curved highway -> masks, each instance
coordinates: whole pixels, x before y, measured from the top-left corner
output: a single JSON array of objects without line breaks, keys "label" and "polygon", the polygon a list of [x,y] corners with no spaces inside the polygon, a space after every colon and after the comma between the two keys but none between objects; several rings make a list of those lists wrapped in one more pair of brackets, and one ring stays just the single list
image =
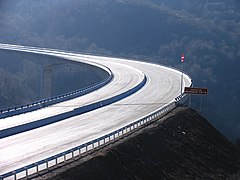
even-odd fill
[{"label": "curved highway", "polygon": [[[89,63],[93,65],[100,64],[109,68],[112,72],[114,76],[113,80],[105,86],[95,91],[80,97],[31,112],[3,119],[0,119],[0,130],[34,121],[72,110],[72,109],[106,99],[118,95],[131,89],[141,82],[146,75],[148,81],[142,88],[133,94],[121,100],[111,104],[83,114],[71,117],[62,121],[4,138],[0,139],[0,174],[6,173],[64,151],[109,133],[115,130],[139,119],[157,110],[170,102],[174,102],[176,97],[180,95],[180,84],[181,72],[173,69],[162,66],[149,63],[116,58],[87,55],[66,52],[48,49],[35,48],[12,45],[0,44],[0,49],[6,49],[51,55],[57,56],[68,60]],[[184,74],[183,82],[184,86],[191,86],[191,80],[188,76]]]}]

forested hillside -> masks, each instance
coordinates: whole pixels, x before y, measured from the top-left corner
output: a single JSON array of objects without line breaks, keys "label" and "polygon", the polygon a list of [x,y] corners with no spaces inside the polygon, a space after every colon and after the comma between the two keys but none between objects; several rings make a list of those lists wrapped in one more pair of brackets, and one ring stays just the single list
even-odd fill
[{"label": "forested hillside", "polygon": [[[36,1],[30,0],[9,0],[0,2],[0,42],[65,49],[71,50],[88,52],[146,60],[181,68],[180,59],[181,54],[185,52],[186,60],[184,67],[185,71],[190,74],[194,82],[194,86],[201,86],[209,88],[209,96],[203,99],[203,113],[213,124],[232,140],[240,137],[240,123],[239,119],[240,115],[239,107],[240,103],[240,70],[240,30],[240,2],[237,0],[203,0],[199,1],[187,0],[87,0],[54,0],[48,1],[40,0]],[[194,98],[194,104],[197,108],[199,98]]]}]

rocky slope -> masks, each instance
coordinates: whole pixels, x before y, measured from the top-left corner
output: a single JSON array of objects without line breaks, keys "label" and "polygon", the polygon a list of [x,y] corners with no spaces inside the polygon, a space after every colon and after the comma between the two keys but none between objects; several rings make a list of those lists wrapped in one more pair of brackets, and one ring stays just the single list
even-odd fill
[{"label": "rocky slope", "polygon": [[40,179],[55,179],[59,180],[68,179],[229,179],[239,177],[240,173],[240,149],[234,145],[215,129],[210,123],[194,110],[186,108],[177,108],[166,117],[130,135],[126,138],[110,146],[106,147],[95,153],[83,159],[74,162],[40,177]]}]

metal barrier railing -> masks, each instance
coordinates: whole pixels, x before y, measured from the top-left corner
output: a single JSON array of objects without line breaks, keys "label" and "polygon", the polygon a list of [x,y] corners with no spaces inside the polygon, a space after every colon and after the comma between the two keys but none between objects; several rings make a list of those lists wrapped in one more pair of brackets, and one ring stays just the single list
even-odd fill
[{"label": "metal barrier railing", "polygon": [[10,178],[10,179],[14,179],[27,178],[31,175],[35,174],[37,176],[41,171],[45,170],[49,170],[50,167],[56,166],[76,157],[80,157],[85,155],[93,151],[97,148],[100,148],[104,146],[117,140],[125,135],[130,133],[159,118],[163,116],[169,112],[176,107],[176,102],[174,101],[157,110],[149,115],[114,131],[101,137],[88,142],[81,145],[68,150],[61,153],[34,163],[29,165],[4,174],[0,175],[0,179],[2,180]]}]

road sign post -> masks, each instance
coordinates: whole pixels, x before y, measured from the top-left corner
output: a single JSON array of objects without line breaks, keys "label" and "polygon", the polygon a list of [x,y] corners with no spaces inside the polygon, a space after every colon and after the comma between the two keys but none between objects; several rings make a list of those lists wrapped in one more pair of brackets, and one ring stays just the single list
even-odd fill
[{"label": "road sign post", "polygon": [[200,113],[202,110],[202,97],[203,95],[207,95],[208,93],[208,89],[206,88],[199,88],[189,87],[185,87],[184,92],[185,93],[190,95],[189,102],[189,107],[191,103],[190,100],[191,102],[191,95],[201,95],[200,106]]}]

